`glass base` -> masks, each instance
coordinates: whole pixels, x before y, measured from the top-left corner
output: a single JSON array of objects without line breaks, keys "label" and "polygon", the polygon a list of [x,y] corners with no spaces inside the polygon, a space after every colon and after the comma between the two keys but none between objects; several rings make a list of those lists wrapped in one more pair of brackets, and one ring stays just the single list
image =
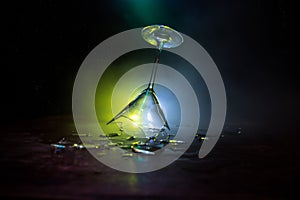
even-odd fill
[{"label": "glass base", "polygon": [[[144,40],[151,44],[152,45],[157,47],[158,48],[172,48],[177,47],[183,43],[183,38],[180,33],[171,28],[167,26],[161,25],[150,25],[152,26],[148,26],[142,29],[141,34]],[[162,45],[162,47],[159,46]]]}]

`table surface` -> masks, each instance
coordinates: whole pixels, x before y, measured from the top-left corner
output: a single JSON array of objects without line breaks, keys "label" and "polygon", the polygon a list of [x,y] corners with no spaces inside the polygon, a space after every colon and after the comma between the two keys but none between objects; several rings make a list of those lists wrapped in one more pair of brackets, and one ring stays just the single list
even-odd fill
[{"label": "table surface", "polygon": [[299,176],[299,156],[297,148],[297,140],[292,138],[294,134],[284,133],[280,134],[276,133],[260,131],[243,130],[242,134],[228,134],[224,133],[211,153],[203,159],[198,159],[196,155],[183,156],[172,164],[160,170],[142,174],[134,174],[119,172],[104,165],[95,159],[85,150],[68,151],[61,154],[52,154],[50,144],[57,142],[60,138],[74,133],[75,128],[71,116],[51,116],[38,119],[9,124],[1,125],[2,132],[0,165],[1,169],[1,184],[0,195],[1,199],[117,199],[152,199],[156,198],[169,199],[195,198],[218,199],[290,199],[297,193],[296,187]]}]

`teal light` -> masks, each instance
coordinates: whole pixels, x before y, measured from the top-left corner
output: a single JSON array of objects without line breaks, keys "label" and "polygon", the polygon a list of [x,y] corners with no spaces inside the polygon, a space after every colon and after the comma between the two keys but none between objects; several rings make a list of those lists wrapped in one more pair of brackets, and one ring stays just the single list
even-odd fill
[{"label": "teal light", "polygon": [[115,3],[115,7],[119,13],[125,20],[129,25],[137,27],[144,26],[150,24],[155,24],[159,23],[164,24],[169,24],[168,20],[170,15],[168,13],[168,7],[166,6],[164,1],[158,0],[124,0],[126,1],[122,1],[122,4],[118,3],[121,1],[116,1]]}]

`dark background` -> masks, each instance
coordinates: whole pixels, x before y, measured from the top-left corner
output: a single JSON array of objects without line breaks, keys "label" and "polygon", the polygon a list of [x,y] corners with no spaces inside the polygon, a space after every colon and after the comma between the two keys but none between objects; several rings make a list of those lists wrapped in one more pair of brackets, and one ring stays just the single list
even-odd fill
[{"label": "dark background", "polygon": [[[1,21],[2,42],[1,47],[4,58],[1,69],[1,124],[16,126],[20,123],[48,116],[58,116],[71,115],[72,89],[76,74],[81,64],[90,51],[104,40],[113,35],[126,30],[154,24],[162,24],[167,25],[193,38],[204,47],[211,56],[218,67],[225,85],[228,103],[226,125],[242,127],[255,135],[255,139],[279,137],[273,145],[280,145],[279,141],[284,140],[285,147],[297,144],[299,137],[297,125],[299,109],[299,87],[296,70],[298,66],[296,59],[296,31],[298,24],[294,10],[295,6],[284,0],[253,0],[249,1],[231,0],[226,1],[216,0],[209,1],[169,0],[87,1],[61,1],[41,0],[39,1],[12,1],[1,5]],[[289,160],[298,160],[298,156],[292,155],[294,150],[289,151]]]},{"label": "dark background", "polygon": [[298,85],[296,81],[296,63],[293,61],[296,49],[294,40],[296,23],[292,11],[292,5],[284,1],[279,0],[253,1],[240,1],[236,0],[224,1],[182,1],[176,0],[158,1],[154,0],[139,1],[135,0],[123,1],[46,1],[16,1],[2,7],[4,11],[2,29],[5,33],[3,46],[5,61],[2,66],[3,105],[1,119],[3,121],[35,117],[52,114],[71,114],[71,97],[73,84],[78,69],[83,60],[92,49],[104,40],[113,35],[129,29],[155,24],[165,24],[192,37],[204,47],[215,61],[222,75],[226,88],[228,100],[227,123],[262,128],[285,128],[294,124],[298,106]]}]

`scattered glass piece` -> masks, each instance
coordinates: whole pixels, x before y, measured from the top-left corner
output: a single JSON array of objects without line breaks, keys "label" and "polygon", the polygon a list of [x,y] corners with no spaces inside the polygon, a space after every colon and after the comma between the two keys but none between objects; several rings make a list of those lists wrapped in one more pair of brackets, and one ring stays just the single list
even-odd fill
[{"label": "scattered glass piece", "polygon": [[209,138],[205,136],[203,136],[199,138],[203,141],[204,140],[208,140]]},{"label": "scattered glass piece", "polygon": [[117,133],[116,133],[109,133],[105,136],[110,137],[116,137],[121,135]]},{"label": "scattered glass piece", "polygon": [[51,144],[51,146],[59,149],[63,149],[67,147],[65,145],[55,144]]},{"label": "scattered glass piece", "polygon": [[137,148],[135,147],[134,146],[132,150],[134,151],[132,152],[139,153],[150,155],[155,155],[155,153],[151,151],[146,150]]},{"label": "scattered glass piece", "polygon": [[242,133],[242,129],[240,128],[238,128],[237,134],[241,134]]},{"label": "scattered glass piece", "polygon": [[178,140],[169,140],[170,143],[177,144],[182,144],[186,142],[179,140]]},{"label": "scattered glass piece", "polygon": [[80,134],[78,133],[72,134],[74,136],[87,137],[92,136],[88,133]]},{"label": "scattered glass piece", "polygon": [[130,136],[126,138],[126,140],[131,141],[137,139],[133,136]]},{"label": "scattered glass piece", "polygon": [[133,154],[131,153],[125,153],[121,155],[123,156],[121,157],[133,157]]}]

